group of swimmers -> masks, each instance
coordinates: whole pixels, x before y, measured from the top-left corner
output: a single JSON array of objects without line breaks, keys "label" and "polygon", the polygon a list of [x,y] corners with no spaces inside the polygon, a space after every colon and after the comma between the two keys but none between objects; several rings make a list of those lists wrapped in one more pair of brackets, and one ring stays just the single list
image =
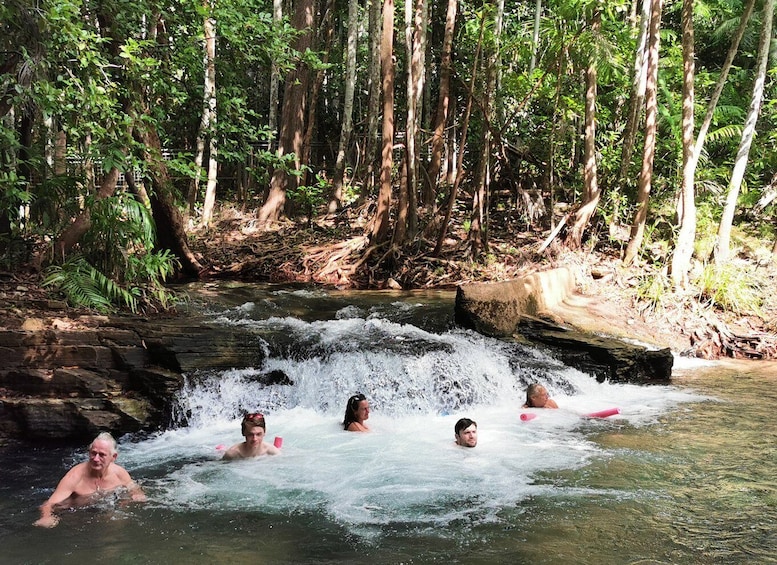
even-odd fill
[{"label": "group of swimmers", "polygon": [[[139,485],[135,483],[126,470],[115,463],[118,455],[117,443],[110,433],[102,432],[89,445],[88,460],[72,467],[60,481],[51,496],[40,508],[41,515],[34,525],[49,528],[56,526],[59,521],[55,511],[61,508],[88,504],[95,498],[121,488],[125,489],[131,501],[145,501],[146,497]],[[266,430],[265,416],[260,413],[247,413],[241,423],[241,432],[245,440],[226,449],[222,458],[228,460],[251,458],[263,455],[275,455],[280,453],[280,447],[264,441]],[[354,432],[367,432],[371,430],[366,423],[370,413],[369,401],[364,394],[355,394],[348,399],[343,422],[344,430]],[[477,422],[468,418],[460,418],[456,423],[454,429],[455,445],[473,448],[477,445]],[[545,387],[539,384],[532,384],[527,389],[527,398],[523,408],[558,408],[556,402],[550,399]]]}]

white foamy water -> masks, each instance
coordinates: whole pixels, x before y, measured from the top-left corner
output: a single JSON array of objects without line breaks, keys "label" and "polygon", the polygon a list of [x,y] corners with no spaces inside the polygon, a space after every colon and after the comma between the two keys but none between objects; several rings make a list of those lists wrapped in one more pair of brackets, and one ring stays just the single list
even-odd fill
[{"label": "white foamy water", "polygon": [[[187,416],[185,426],[121,448],[121,462],[142,479],[152,504],[185,510],[269,512],[275,514],[320,513],[364,536],[381,526],[396,524],[424,531],[465,520],[481,523],[498,520],[503,509],[516,508],[529,497],[565,494],[537,478],[542,472],[581,468],[593,460],[618,457],[618,452],[605,450],[591,439],[603,428],[655,425],[665,413],[704,398],[672,387],[599,383],[591,377],[564,366],[540,352],[457,329],[440,335],[378,317],[354,317],[353,308],[331,321],[307,322],[292,318],[251,321],[239,315],[252,309],[239,305],[219,322],[283,335],[288,339],[283,347],[267,341],[268,357],[262,367],[191,377],[181,396],[180,411]],[[216,447],[239,443],[241,414],[261,410],[267,418],[267,441],[278,435],[284,439],[282,455],[224,463]],[[356,392],[363,392],[371,402],[370,434],[345,433],[341,424],[347,398]],[[527,384],[537,381],[543,383],[561,408],[557,410],[521,410]],[[475,449],[454,446],[454,423],[462,416],[478,422],[479,442]],[[600,421],[582,418],[586,413],[618,407],[621,414]],[[266,375],[279,370],[294,384],[267,384]],[[520,421],[523,411],[537,414],[532,421]]]}]

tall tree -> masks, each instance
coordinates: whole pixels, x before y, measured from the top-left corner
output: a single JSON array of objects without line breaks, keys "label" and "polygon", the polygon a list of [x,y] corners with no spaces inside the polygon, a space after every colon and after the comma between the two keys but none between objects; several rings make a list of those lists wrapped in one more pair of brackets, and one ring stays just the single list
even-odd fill
[{"label": "tall tree", "polygon": [[[303,143],[310,77],[310,68],[301,58],[298,65],[288,73],[285,80],[284,97],[282,107],[278,153],[278,158],[285,161],[287,166],[277,166],[271,179],[269,193],[265,202],[258,213],[258,224],[264,228],[268,228],[270,224],[279,220],[286,202],[287,189],[296,187],[297,175],[303,171],[300,156],[303,151]],[[310,47],[313,39],[312,28],[314,20],[314,0],[296,0],[294,7],[293,27],[300,32],[295,41],[294,49],[302,56]],[[293,162],[289,163],[285,156],[293,156]]]},{"label": "tall tree", "polygon": [[770,47],[772,38],[772,24],[775,0],[766,0],[763,9],[763,23],[759,42],[755,77],[749,110],[747,115],[728,188],[726,201],[720,221],[714,253],[715,263],[723,263],[729,260],[731,230],[740,190],[748,162],[749,155],[762,102]]},{"label": "tall tree", "polygon": [[481,107],[484,123],[481,132],[480,148],[482,153],[476,165],[470,228],[467,235],[471,256],[475,259],[482,252],[488,252],[488,208],[491,173],[492,149],[493,142],[492,125],[496,116],[495,101],[497,88],[501,47],[501,38],[504,14],[504,0],[498,0],[495,5],[493,30],[487,53],[484,57],[485,69],[485,87],[482,94]]},{"label": "tall tree", "polygon": [[450,99],[450,84],[452,57],[452,49],[457,10],[457,0],[448,0],[447,5],[444,36],[442,45],[439,76],[439,93],[436,111],[434,115],[433,134],[431,142],[431,154],[426,177],[427,181],[424,186],[423,197],[423,202],[427,204],[434,202],[434,187],[437,183],[441,168],[444,146],[444,137],[445,127],[448,122]]},{"label": "tall tree", "polygon": [[[572,214],[569,221],[570,227],[564,242],[571,248],[576,249],[581,246],[583,233],[595,211],[598,205],[601,195],[598,180],[596,157],[596,113],[597,91],[597,55],[594,51],[590,56],[585,75],[585,115],[583,187],[584,192],[581,204]],[[591,19],[591,33],[595,40],[601,28],[601,12],[596,8]]]},{"label": "tall tree", "polygon": [[[635,50],[631,90],[629,98],[629,112],[623,135],[621,155],[621,163],[617,182],[615,184],[615,190],[626,182],[630,166],[639,124],[639,118],[644,107],[644,99],[646,90],[648,50],[647,46],[648,28],[650,17],[651,4],[650,0],[642,0],[641,4],[642,8],[639,20],[639,28],[636,51]],[[619,221],[619,215],[616,209],[614,213],[615,222]],[[618,199],[613,199],[616,205]]]},{"label": "tall tree", "polygon": [[[408,78],[406,90],[407,94],[406,139],[406,172],[407,184],[406,199],[407,211],[401,210],[400,213],[404,219],[407,230],[403,227],[399,234],[395,231],[395,243],[400,244],[404,242],[404,232],[409,231],[412,235],[416,229],[417,220],[416,207],[417,200],[418,154],[417,138],[419,130],[421,105],[425,75],[425,67],[424,60],[426,49],[427,4],[426,0],[416,0],[406,4],[406,48],[408,60],[407,71]],[[397,235],[403,236],[397,239]]]},{"label": "tall tree", "polygon": [[383,107],[382,150],[380,185],[376,212],[372,228],[371,237],[374,244],[381,244],[386,241],[389,227],[391,205],[394,127],[394,79],[395,71],[393,58],[394,0],[384,0],[383,7],[383,23],[381,45],[381,58]]},{"label": "tall tree", "polygon": [[365,149],[366,175],[364,183],[363,196],[370,195],[375,184],[375,166],[378,160],[377,142],[378,138],[378,123],[380,112],[381,73],[381,0],[368,0],[369,4],[368,26],[370,39],[369,50],[368,97],[367,126]]},{"label": "tall tree", "polygon": [[440,227],[433,254],[437,256],[441,253],[457,198],[463,175],[462,174],[465,151],[467,147],[467,139],[474,98],[474,91],[480,65],[480,59],[482,52],[486,22],[485,17],[481,13],[478,38],[471,70],[470,80],[468,86],[467,101],[461,129],[461,137],[456,160],[456,174],[448,196],[445,214]]},{"label": "tall tree", "polygon": [[[274,135],[277,132],[280,71],[274,52],[272,54],[273,58],[271,64],[271,78],[269,94],[269,117],[268,121],[269,129]],[[283,0],[273,0],[273,22],[277,27],[283,19]]]},{"label": "tall tree", "polygon": [[660,39],[659,35],[663,4],[663,0],[651,0],[651,11],[648,40],[648,71],[646,87],[646,104],[645,137],[642,164],[638,184],[637,207],[632,224],[629,241],[624,253],[623,261],[624,265],[630,265],[636,256],[642,244],[647,216],[652,179],[656,142],[657,118],[657,83]]},{"label": "tall tree", "polygon": [[685,288],[688,283],[688,277],[695,239],[696,221],[694,158],[694,81],[695,73],[694,50],[693,0],[683,0],[682,20],[683,72],[682,140],[683,164],[683,171],[678,210],[678,220],[680,227],[676,240],[670,270],[673,283],[677,288]]},{"label": "tall tree", "polygon": [[346,154],[350,141],[353,125],[353,107],[355,86],[357,49],[357,36],[359,19],[358,0],[349,0],[347,41],[346,42],[346,57],[345,88],[343,106],[343,117],[338,148],[332,182],[333,186],[333,197],[329,204],[329,213],[334,212],[343,204],[343,197],[344,173],[346,161]]},{"label": "tall tree", "polygon": [[[209,159],[206,189],[201,222],[202,226],[208,226],[212,218],[215,201],[218,167],[217,157],[218,149],[216,132],[217,118],[216,95],[216,38],[215,21],[209,13],[205,19],[204,27],[205,35],[205,75],[204,94],[205,102],[203,111],[204,129],[210,128],[209,137]],[[206,2],[206,9],[211,8]]]}]

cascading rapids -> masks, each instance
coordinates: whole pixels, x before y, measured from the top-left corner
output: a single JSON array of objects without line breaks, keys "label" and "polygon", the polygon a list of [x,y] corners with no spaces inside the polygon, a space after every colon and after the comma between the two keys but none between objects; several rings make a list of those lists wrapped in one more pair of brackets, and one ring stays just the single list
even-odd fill
[{"label": "cascading rapids", "polygon": [[[239,315],[252,309],[242,306],[218,315],[218,322],[240,326],[265,336],[266,360],[260,368],[190,374],[179,398],[180,427],[122,448],[122,459],[136,476],[147,477],[143,485],[157,503],[185,510],[321,513],[363,535],[378,534],[388,528],[427,530],[445,535],[440,527],[462,521],[493,521],[531,496],[564,496],[564,492],[536,479],[542,472],[581,467],[594,457],[614,457],[589,439],[590,431],[606,426],[650,424],[675,404],[696,399],[667,385],[646,387],[603,383],[567,367],[538,350],[451,328],[436,334],[412,324],[344,308],[331,320],[306,320],[295,317],[253,318]],[[228,463],[220,461],[215,445],[241,442],[239,418],[244,411],[266,413],[268,440],[281,435],[285,443],[282,455]],[[370,434],[344,433],[341,425],[346,399],[355,392],[363,392],[371,402]],[[562,409],[544,410],[528,424],[519,418],[527,384],[542,381]],[[464,415],[478,421],[479,445],[471,450],[453,445],[455,421]],[[617,405],[622,410],[617,419],[592,422],[580,419],[581,414]]]}]

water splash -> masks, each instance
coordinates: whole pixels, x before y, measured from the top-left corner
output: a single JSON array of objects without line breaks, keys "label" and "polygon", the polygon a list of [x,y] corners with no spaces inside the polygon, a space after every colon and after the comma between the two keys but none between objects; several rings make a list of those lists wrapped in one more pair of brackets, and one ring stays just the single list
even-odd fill
[{"label": "water splash", "polygon": [[[603,383],[563,365],[542,351],[454,329],[437,333],[375,314],[364,315],[369,308],[344,306],[329,320],[307,321],[289,316],[254,320],[255,308],[239,305],[218,315],[218,323],[241,326],[265,336],[267,357],[260,368],[190,374],[179,398],[179,411],[186,425],[122,449],[122,459],[148,479],[145,486],[157,504],[186,510],[320,513],[366,538],[399,525],[440,534],[440,527],[463,522],[498,522],[502,513],[530,497],[562,495],[563,491],[536,479],[547,471],[581,468],[594,458],[616,457],[588,437],[603,426],[648,425],[678,404],[700,399],[670,386],[642,386]],[[285,438],[281,456],[222,463],[214,446],[240,442],[240,416],[244,411],[265,412],[270,442],[275,434]],[[344,433],[341,424],[346,399],[357,390],[367,395],[372,406],[371,434]],[[528,383],[543,382],[562,409],[539,411],[538,417],[525,424],[519,417]],[[463,415],[478,421],[480,442],[474,450],[454,446],[453,424]],[[584,421],[580,415],[618,405],[622,414],[606,421]],[[283,336],[280,346],[273,336]]]}]

